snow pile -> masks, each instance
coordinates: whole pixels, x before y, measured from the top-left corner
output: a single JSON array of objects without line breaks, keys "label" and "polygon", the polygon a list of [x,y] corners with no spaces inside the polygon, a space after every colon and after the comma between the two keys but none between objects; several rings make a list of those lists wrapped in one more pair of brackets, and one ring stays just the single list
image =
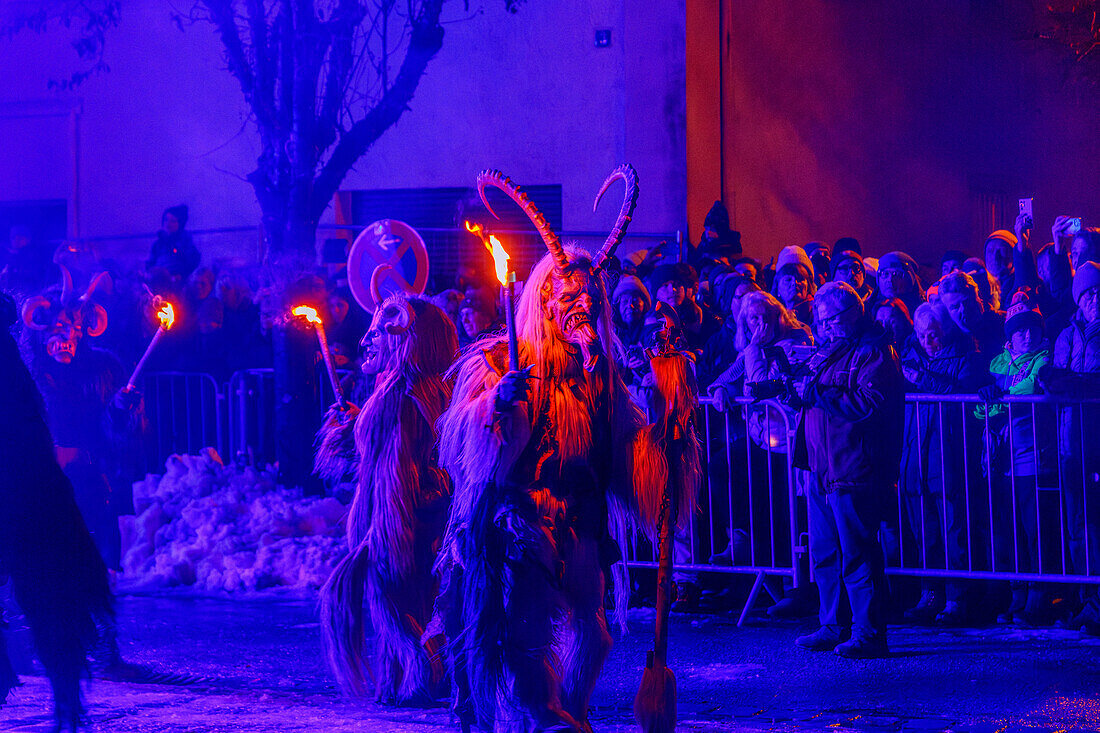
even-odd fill
[{"label": "snow pile", "polygon": [[135,516],[121,517],[124,584],[131,589],[188,585],[195,590],[218,592],[250,591],[279,587],[311,592],[321,586],[346,550],[342,520],[347,510],[336,498],[303,498],[300,493],[275,486],[274,471],[223,465],[215,450],[208,448],[198,455],[174,455],[168,460],[164,476],[151,475],[133,485]]}]

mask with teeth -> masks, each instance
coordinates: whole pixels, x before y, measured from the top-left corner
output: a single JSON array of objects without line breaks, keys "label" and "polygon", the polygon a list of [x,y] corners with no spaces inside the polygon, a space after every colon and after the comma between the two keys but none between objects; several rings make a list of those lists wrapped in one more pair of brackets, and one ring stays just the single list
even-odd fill
[{"label": "mask with teeth", "polygon": [[597,330],[597,323],[602,314],[602,303],[605,298],[597,274],[590,269],[586,261],[572,267],[560,276],[549,280],[545,303],[545,314],[559,338],[577,348],[581,353],[585,368],[590,371],[594,369],[602,353]]},{"label": "mask with teeth", "polygon": [[638,199],[637,173],[628,163],[615,169],[605,180],[596,197],[593,207],[595,213],[603,196],[615,180],[624,182],[624,197],[614,226],[603,244],[591,259],[581,258],[571,261],[560,239],[541,212],[524,192],[500,171],[491,169],[483,171],[477,177],[477,189],[483,203],[490,214],[499,219],[486,195],[487,187],[497,188],[522,209],[534,225],[547,248],[554,265],[554,274],[541,293],[544,315],[556,336],[579,349],[586,371],[594,370],[602,354],[596,327],[606,297],[599,274],[610,265],[616,250],[623,240]]}]

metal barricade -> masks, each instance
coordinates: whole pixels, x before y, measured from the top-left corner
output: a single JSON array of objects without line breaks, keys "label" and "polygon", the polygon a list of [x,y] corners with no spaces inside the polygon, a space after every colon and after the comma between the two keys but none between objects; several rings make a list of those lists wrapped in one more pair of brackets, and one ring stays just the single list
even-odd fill
[{"label": "metal barricade", "polygon": [[[991,409],[976,395],[912,395],[906,397],[907,418],[900,480],[881,533],[888,574],[949,581],[988,580],[1100,584],[1100,442],[1089,444],[1090,426],[1100,424],[1100,399],[1069,399],[1046,396],[1006,396]],[[767,576],[789,577],[795,587],[807,581],[808,529],[800,484],[810,485],[813,476],[792,466],[796,419],[777,402],[737,398],[729,411],[710,398],[700,400],[696,421],[703,445],[704,475],[697,508],[686,531],[677,533],[674,555],[676,573],[727,573],[757,576],[738,623],[743,622]],[[656,568],[655,548],[637,529],[625,553],[631,568]],[[754,432],[754,417],[766,416]]]},{"label": "metal barricade", "polygon": [[[754,584],[737,623],[741,626],[768,576],[788,577],[795,588],[804,581],[799,568],[807,553],[804,501],[798,496],[798,476],[791,459],[796,427],[785,407],[774,400],[756,402],[746,397],[738,397],[728,412],[717,399],[702,398],[696,413],[697,431],[703,444],[703,480],[696,512],[690,517],[686,532],[677,532],[674,548],[676,573],[718,573],[755,575]],[[633,568],[656,568],[655,548],[637,529],[626,551],[626,564]]]},{"label": "metal barricade", "polygon": [[955,580],[975,579],[1100,584],[1100,541],[1100,446],[1089,441],[1089,427],[1100,419],[1100,399],[1072,399],[1049,396],[1008,396],[988,405],[976,395],[907,395],[905,447],[897,496],[897,512],[890,519],[899,539],[893,554],[888,547],[888,574]]},{"label": "metal barricade", "polygon": [[256,465],[265,465],[275,462],[275,438],[273,430],[275,422],[275,390],[274,370],[269,368],[240,370],[230,377],[228,392],[231,403],[229,426],[231,455],[234,461]]},{"label": "metal barricade", "polygon": [[223,405],[225,394],[213,376],[205,373],[189,372],[147,372],[142,379],[142,390],[150,428],[145,451],[145,471],[150,472],[161,472],[168,457],[175,453],[196,453],[204,447],[213,447],[223,455],[227,449]]}]

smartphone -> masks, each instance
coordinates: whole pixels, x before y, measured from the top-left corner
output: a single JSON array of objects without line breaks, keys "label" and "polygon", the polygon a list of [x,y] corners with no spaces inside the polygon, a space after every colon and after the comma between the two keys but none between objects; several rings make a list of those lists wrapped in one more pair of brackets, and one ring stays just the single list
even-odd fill
[{"label": "smartphone", "polygon": [[1026,228],[1032,228],[1033,224],[1033,198],[1023,198],[1019,200],[1019,213],[1026,215]]},{"label": "smartphone", "polygon": [[1073,218],[1068,221],[1065,229],[1067,236],[1075,236],[1080,233],[1082,226],[1080,218]]}]

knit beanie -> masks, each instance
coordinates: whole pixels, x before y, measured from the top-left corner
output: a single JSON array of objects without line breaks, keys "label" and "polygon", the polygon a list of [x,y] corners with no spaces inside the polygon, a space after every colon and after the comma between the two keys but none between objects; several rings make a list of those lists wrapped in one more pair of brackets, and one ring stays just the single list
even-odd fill
[{"label": "knit beanie", "polygon": [[1072,288],[1073,299],[1075,304],[1079,304],[1082,295],[1087,291],[1093,288],[1100,287],[1100,265],[1094,262],[1088,261],[1079,266],[1074,276]]},{"label": "knit beanie", "polygon": [[1044,319],[1036,301],[1032,298],[1028,289],[1021,289],[1013,295],[1011,304],[1007,310],[1004,330],[1006,338],[1010,338],[1015,331],[1032,327],[1037,328],[1041,333],[1044,326]]},{"label": "knit beanie", "polygon": [[828,258],[830,253],[828,247],[824,242],[815,240],[808,243],[803,246],[804,250],[811,259],[817,254],[821,254]]},{"label": "knit beanie", "polygon": [[862,256],[862,251],[861,246],[857,239],[852,237],[842,237],[835,242],[833,249],[834,256],[841,252],[854,252]]},{"label": "knit beanie", "polygon": [[680,272],[675,264],[666,263],[657,266],[650,275],[648,279],[649,293],[656,294],[660,287],[669,282],[674,282],[687,288],[687,283],[685,283]]},{"label": "knit beanie", "polygon": [[783,248],[779,253],[776,264],[776,271],[777,275],[787,266],[795,266],[803,268],[807,277],[812,280],[813,278],[813,266],[811,261],[805,250],[800,247],[791,245]]},{"label": "knit beanie", "polygon": [[834,250],[834,254],[830,264],[830,279],[835,279],[837,271],[841,265],[847,262],[856,262],[862,269],[864,266],[864,261],[862,256],[859,252],[852,250],[843,250],[838,252]]},{"label": "knit beanie", "polygon": [[629,275],[623,275],[620,279],[613,292],[612,303],[617,302],[620,296],[629,293],[636,293],[641,296],[645,304],[644,310],[648,312],[652,306],[652,299],[648,290],[638,277]]},{"label": "knit beanie", "polygon": [[186,225],[189,215],[189,210],[186,205],[180,204],[182,205],[173,206],[165,209],[164,213],[173,215],[179,223],[180,229],[183,229]]},{"label": "knit beanie", "polygon": [[704,228],[711,227],[721,234],[730,230],[730,220],[728,211],[721,201],[715,201],[705,218],[703,224]]},{"label": "knit beanie", "polygon": [[999,229],[991,233],[986,239],[986,243],[994,239],[1002,240],[1008,247],[1015,247],[1018,242],[1017,238],[1014,233],[1003,229]]}]

